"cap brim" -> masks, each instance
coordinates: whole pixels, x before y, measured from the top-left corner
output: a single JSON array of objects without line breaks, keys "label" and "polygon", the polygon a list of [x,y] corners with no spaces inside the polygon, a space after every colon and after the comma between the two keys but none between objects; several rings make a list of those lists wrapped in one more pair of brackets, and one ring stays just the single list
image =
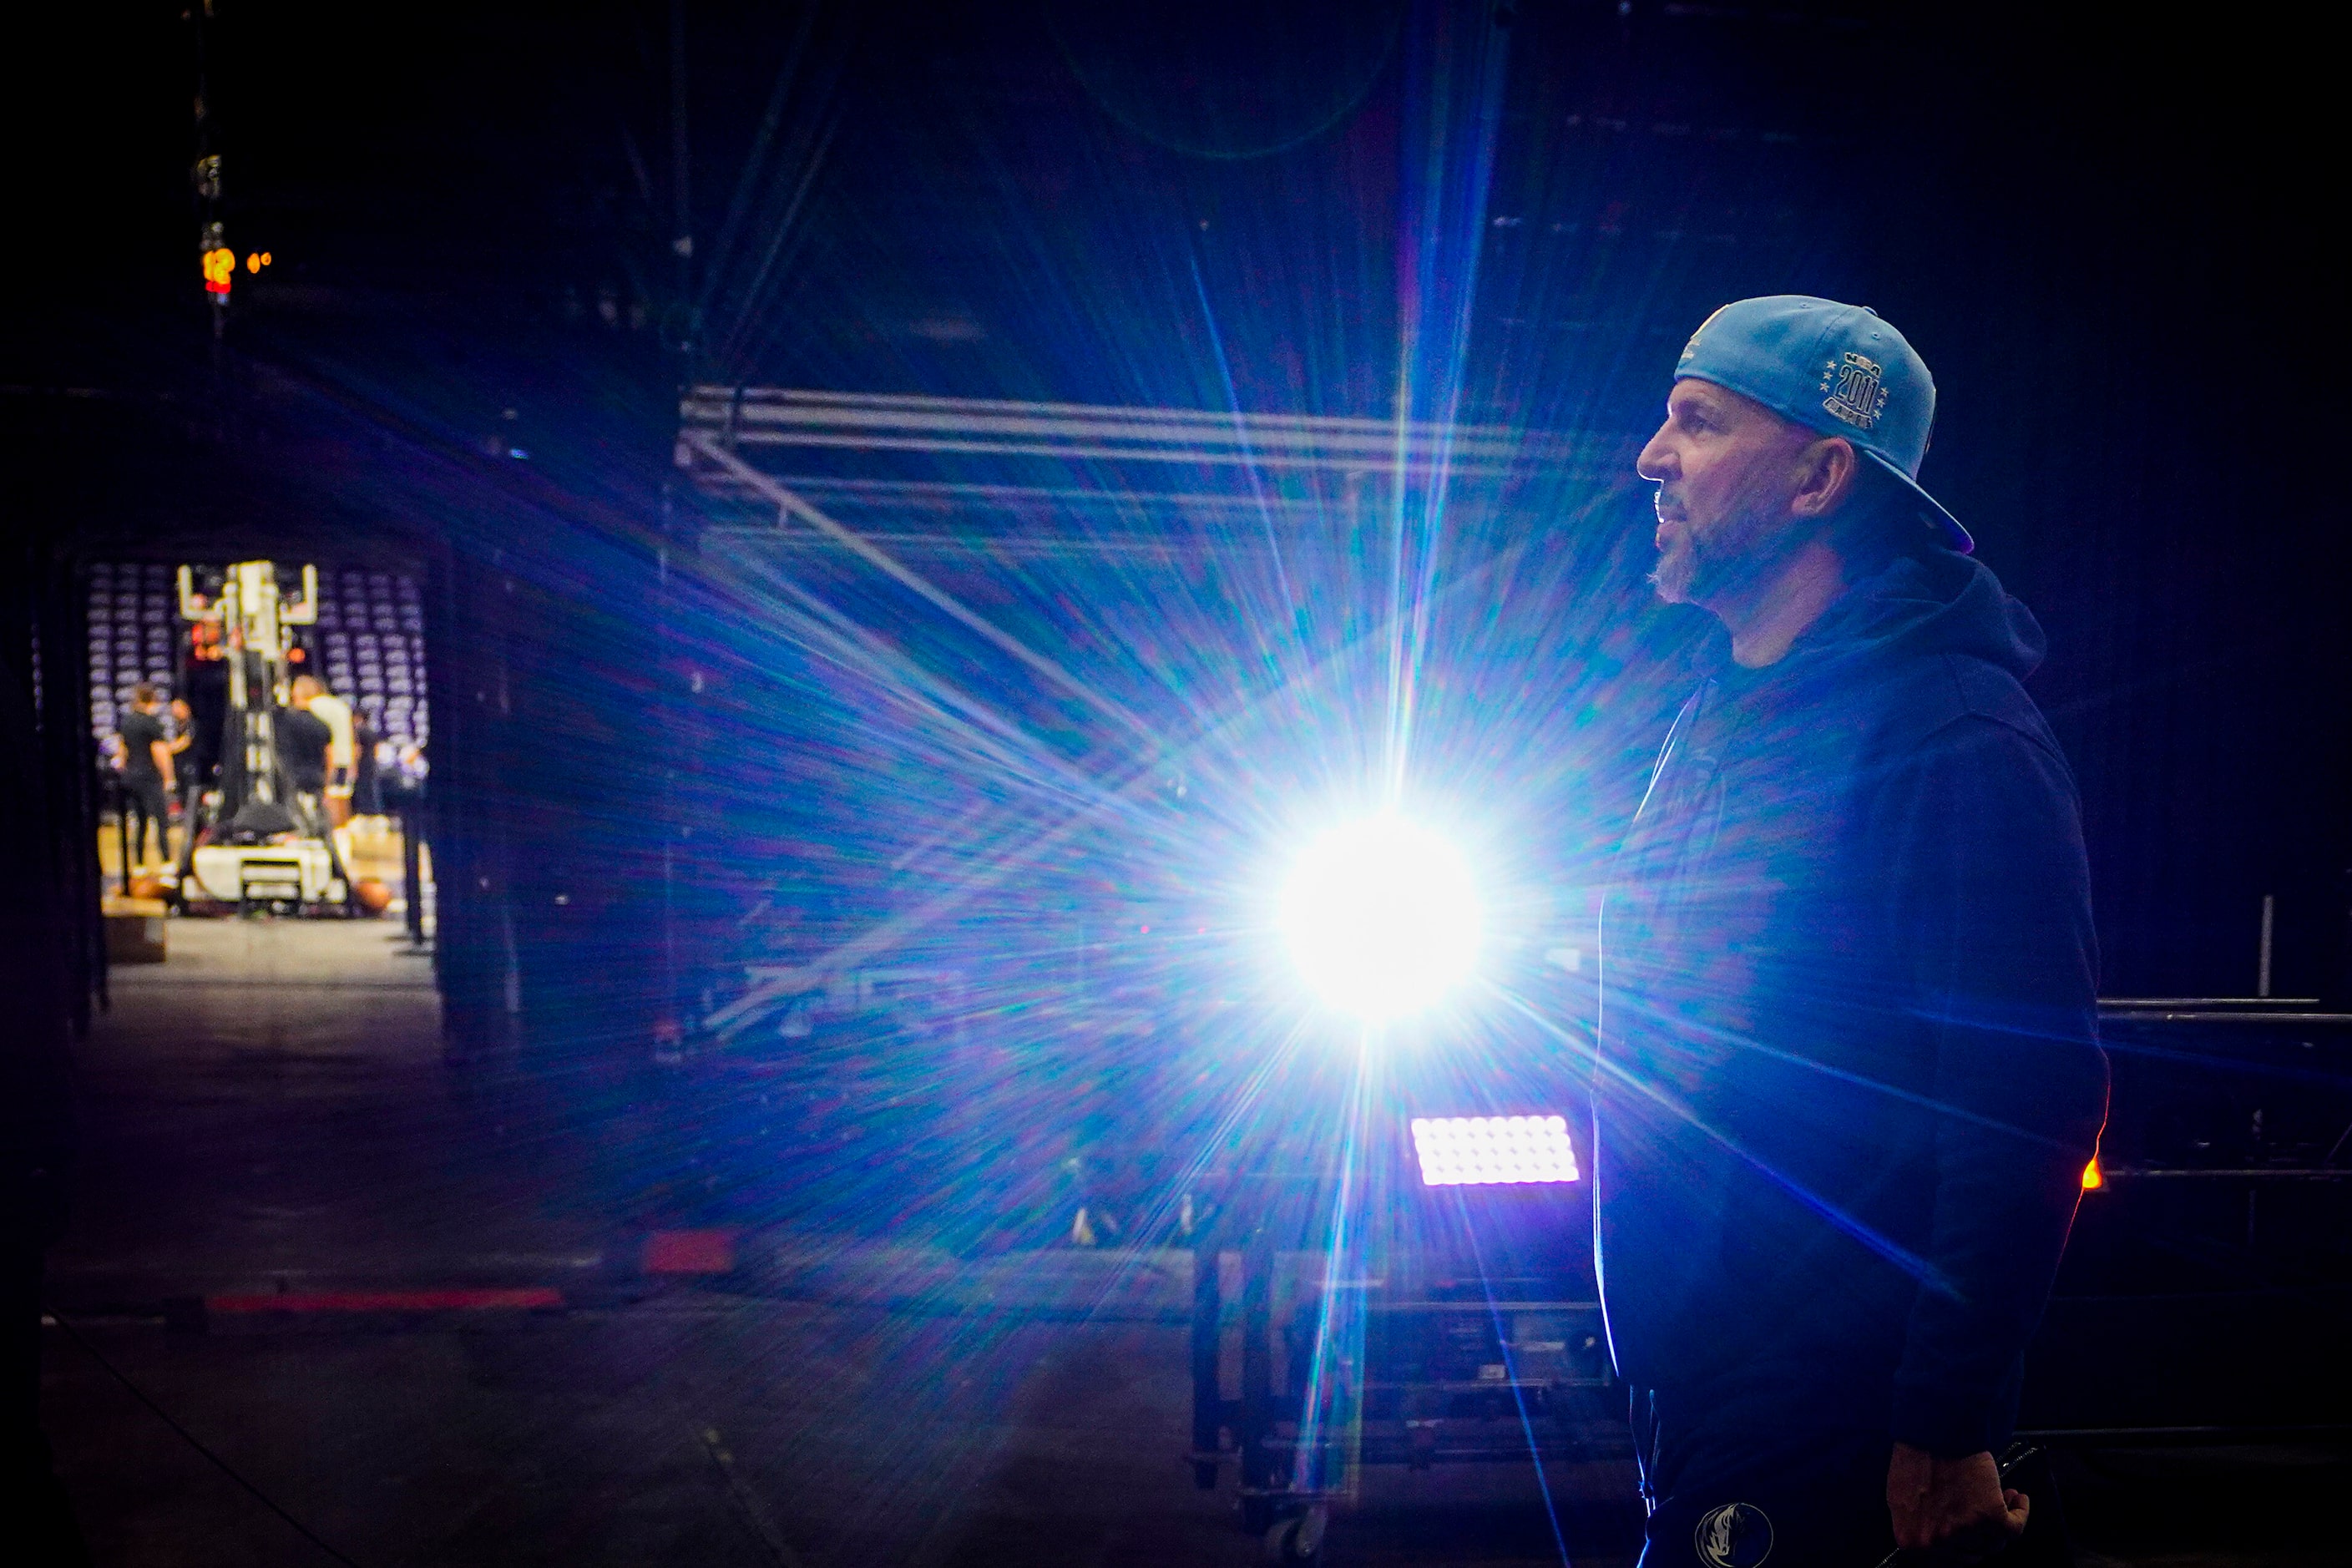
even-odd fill
[{"label": "cap brim", "polygon": [[1875,453],[1865,451],[1862,454],[1908,490],[1921,506],[1921,518],[1936,530],[1948,547],[1963,554],[1973,553],[1973,538],[1958,521],[1899,467]]}]

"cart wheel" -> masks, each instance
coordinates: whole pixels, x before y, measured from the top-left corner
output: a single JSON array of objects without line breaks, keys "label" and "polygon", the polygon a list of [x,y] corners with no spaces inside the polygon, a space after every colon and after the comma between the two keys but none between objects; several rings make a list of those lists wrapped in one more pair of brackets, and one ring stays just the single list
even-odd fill
[{"label": "cart wheel", "polygon": [[1266,1563],[1290,1565],[1294,1568],[1317,1568],[1325,1562],[1323,1548],[1328,1511],[1318,1508],[1276,1524],[1263,1538],[1263,1557]]}]

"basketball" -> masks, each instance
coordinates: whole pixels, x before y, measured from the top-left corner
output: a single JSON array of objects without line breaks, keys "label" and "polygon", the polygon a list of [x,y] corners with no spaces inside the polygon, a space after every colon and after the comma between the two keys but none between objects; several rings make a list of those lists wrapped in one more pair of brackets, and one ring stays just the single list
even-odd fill
[{"label": "basketball", "polygon": [[157,900],[166,898],[168,891],[167,886],[159,877],[144,876],[136,879],[132,881],[128,890],[131,897],[143,900]]},{"label": "basketball", "polygon": [[370,878],[361,879],[355,884],[354,892],[358,903],[371,914],[381,914],[386,910],[392,901],[393,895],[388,887],[379,879]]}]

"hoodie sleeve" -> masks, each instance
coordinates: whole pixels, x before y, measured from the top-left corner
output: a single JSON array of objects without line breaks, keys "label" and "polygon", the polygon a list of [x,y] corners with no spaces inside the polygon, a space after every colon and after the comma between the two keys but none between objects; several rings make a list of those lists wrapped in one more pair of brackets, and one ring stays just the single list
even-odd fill
[{"label": "hoodie sleeve", "polygon": [[2105,1111],[2108,1075],[2096,1038],[2096,960],[2086,860],[2074,784],[2061,756],[2042,738],[1995,718],[1971,713],[1946,726],[1889,778],[1874,816],[1891,900],[1892,936],[1909,950],[1913,1003],[1929,1021],[1934,1044],[1935,1183],[1927,1276],[1911,1310],[1896,1380],[1891,1426],[1896,1439],[1948,1458],[1987,1450],[2006,1417],[2004,1390],[2046,1303]]}]

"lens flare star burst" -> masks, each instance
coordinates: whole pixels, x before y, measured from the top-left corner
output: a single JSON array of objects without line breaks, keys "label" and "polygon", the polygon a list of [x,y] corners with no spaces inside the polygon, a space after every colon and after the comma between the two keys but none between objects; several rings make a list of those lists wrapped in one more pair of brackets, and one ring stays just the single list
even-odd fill
[{"label": "lens flare star burst", "polygon": [[1427,828],[1393,814],[1381,814],[1334,828],[1310,845],[1293,867],[1282,891],[1279,918],[1285,942],[1308,987],[1324,1005],[1375,1024],[1424,1011],[1469,974],[1477,955],[1481,913],[1469,867],[1457,847]]}]

